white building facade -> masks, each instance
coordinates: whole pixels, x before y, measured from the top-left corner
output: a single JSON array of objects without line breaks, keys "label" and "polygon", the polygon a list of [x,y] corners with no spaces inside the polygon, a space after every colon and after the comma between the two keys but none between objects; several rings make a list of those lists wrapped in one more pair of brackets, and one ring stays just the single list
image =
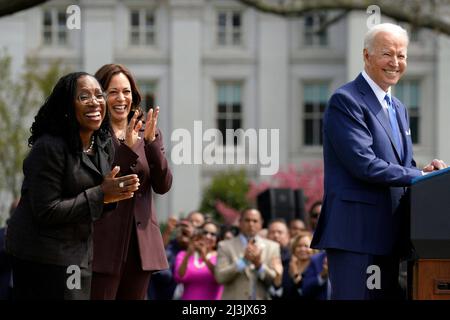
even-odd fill
[{"label": "white building facade", "polygon": [[[229,128],[279,129],[279,167],[322,159],[321,136],[321,118],[328,99],[336,88],[355,78],[363,66],[362,51],[363,37],[367,29],[365,12],[353,12],[320,34],[312,32],[325,17],[325,13],[294,19],[285,19],[261,13],[230,0],[156,0],[152,1],[122,0],[74,1],[55,0],[40,6],[0,19],[0,47],[5,47],[13,58],[13,73],[19,73],[27,56],[37,56],[43,66],[58,58],[73,71],[81,70],[93,73],[105,63],[121,63],[127,66],[135,76],[145,99],[143,106],[159,105],[161,109],[159,126],[163,132],[168,159],[176,142],[170,139],[175,129],[185,128],[194,136],[194,121],[201,121],[203,130],[214,127],[222,131]],[[450,102],[450,44],[448,38],[425,30],[412,35],[408,55],[408,71],[393,91],[410,109],[416,161],[423,165],[433,158],[441,158],[450,163],[450,149],[445,139],[449,136]],[[216,172],[240,165],[172,164],[174,179],[172,189],[167,195],[157,197],[157,210],[160,220],[164,220],[170,215],[178,215],[198,208],[204,188]],[[69,30],[66,25],[66,8],[74,4],[80,7],[80,29]],[[245,165],[250,177],[257,179],[270,179],[259,175],[259,165]],[[245,144],[224,148],[224,154],[246,152]],[[192,158],[201,155],[203,146],[192,147]]]}]

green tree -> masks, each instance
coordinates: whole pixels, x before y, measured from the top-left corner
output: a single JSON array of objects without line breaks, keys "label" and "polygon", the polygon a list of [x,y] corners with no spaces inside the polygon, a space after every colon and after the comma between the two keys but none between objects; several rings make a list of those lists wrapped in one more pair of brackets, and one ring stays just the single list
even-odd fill
[{"label": "green tree", "polygon": [[[22,163],[29,149],[27,141],[30,134],[29,130],[35,114],[42,103],[44,98],[48,96],[60,75],[64,72],[60,66],[60,61],[54,61],[47,67],[40,67],[36,59],[31,58],[26,61],[24,68],[24,72],[20,75],[13,77],[11,73],[11,57],[3,51],[0,55],[0,145],[0,185],[0,190],[11,194],[13,198],[19,197],[21,184],[23,178],[22,169]],[[9,207],[9,204],[3,204],[2,212]]]},{"label": "green tree", "polygon": [[222,214],[216,208],[217,201],[221,201],[230,207],[236,210],[241,210],[249,206],[249,202],[246,196],[249,189],[249,185],[246,174],[244,170],[238,171],[228,171],[217,174],[212,180],[209,186],[205,190],[204,192],[200,210],[201,212],[211,214],[216,221],[223,222]]}]

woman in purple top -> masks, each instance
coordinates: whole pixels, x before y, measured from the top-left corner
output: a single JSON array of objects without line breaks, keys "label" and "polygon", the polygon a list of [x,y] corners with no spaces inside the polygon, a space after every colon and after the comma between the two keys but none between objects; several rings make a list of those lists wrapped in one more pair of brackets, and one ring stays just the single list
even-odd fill
[{"label": "woman in purple top", "polygon": [[183,295],[180,300],[220,300],[223,289],[223,286],[217,283],[214,276],[214,270],[217,260],[217,254],[216,249],[217,241],[217,237],[219,229],[217,225],[211,222],[207,222],[200,228],[195,231],[191,238],[187,251],[183,250],[178,253],[175,263],[175,279],[178,283],[182,283],[184,287]]}]

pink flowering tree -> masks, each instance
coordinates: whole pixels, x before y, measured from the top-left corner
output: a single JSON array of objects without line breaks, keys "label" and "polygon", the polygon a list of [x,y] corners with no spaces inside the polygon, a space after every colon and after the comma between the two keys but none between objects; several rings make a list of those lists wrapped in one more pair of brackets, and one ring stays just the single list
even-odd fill
[{"label": "pink flowering tree", "polygon": [[[220,178],[222,187],[218,188],[217,181],[212,183],[216,187],[210,186],[209,193],[213,189],[218,189],[214,193],[204,198],[204,203],[210,203],[209,208],[202,206],[206,210],[213,211],[220,220],[226,224],[233,225],[238,225],[240,210],[246,206],[256,206],[256,199],[259,194],[269,188],[281,188],[302,189],[305,197],[305,209],[308,211],[313,203],[322,199],[323,193],[323,166],[322,162],[306,163],[297,168],[292,164],[282,169],[268,181],[263,181],[258,183],[244,179],[243,172],[240,173],[239,184],[242,187],[236,188],[236,177],[232,174],[228,173]],[[239,188],[239,197],[235,192],[227,197],[226,195],[232,190],[236,191]],[[244,190],[246,190],[245,197],[246,201],[241,197]],[[234,181],[232,186],[228,183]],[[246,183],[247,187],[242,186]],[[209,202],[205,202],[206,198]]]},{"label": "pink flowering tree", "polygon": [[250,205],[250,204],[246,196],[249,189],[249,184],[245,170],[234,171],[229,169],[214,176],[209,186],[204,191],[200,211],[210,215],[218,222],[231,225],[235,224],[239,217],[239,211]]},{"label": "pink flowering tree", "polygon": [[247,197],[250,202],[256,204],[257,195],[269,188],[279,188],[302,189],[305,197],[305,209],[309,210],[311,205],[315,202],[322,199],[323,195],[323,162],[313,162],[311,163],[305,163],[298,168],[292,164],[288,165],[286,169],[281,169],[278,173],[273,176],[273,179],[259,183],[250,182],[249,192],[247,193]]}]

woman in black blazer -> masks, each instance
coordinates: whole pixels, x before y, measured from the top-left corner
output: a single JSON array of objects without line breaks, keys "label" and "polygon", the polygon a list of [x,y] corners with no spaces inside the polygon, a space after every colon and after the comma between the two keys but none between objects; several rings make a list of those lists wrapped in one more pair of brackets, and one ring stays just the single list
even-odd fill
[{"label": "woman in black blazer", "polygon": [[61,78],[39,111],[31,128],[31,136],[27,142],[32,148],[23,165],[24,175],[20,201],[16,210],[9,221],[6,239],[6,248],[11,257],[13,273],[13,299],[89,299],[90,292],[92,249],[92,225],[110,205],[106,204],[133,197],[133,192],[138,189],[139,183],[136,174],[116,178],[120,167],[111,168],[114,155],[106,116],[105,96],[97,80],[92,76],[83,72],[69,74]]}]

